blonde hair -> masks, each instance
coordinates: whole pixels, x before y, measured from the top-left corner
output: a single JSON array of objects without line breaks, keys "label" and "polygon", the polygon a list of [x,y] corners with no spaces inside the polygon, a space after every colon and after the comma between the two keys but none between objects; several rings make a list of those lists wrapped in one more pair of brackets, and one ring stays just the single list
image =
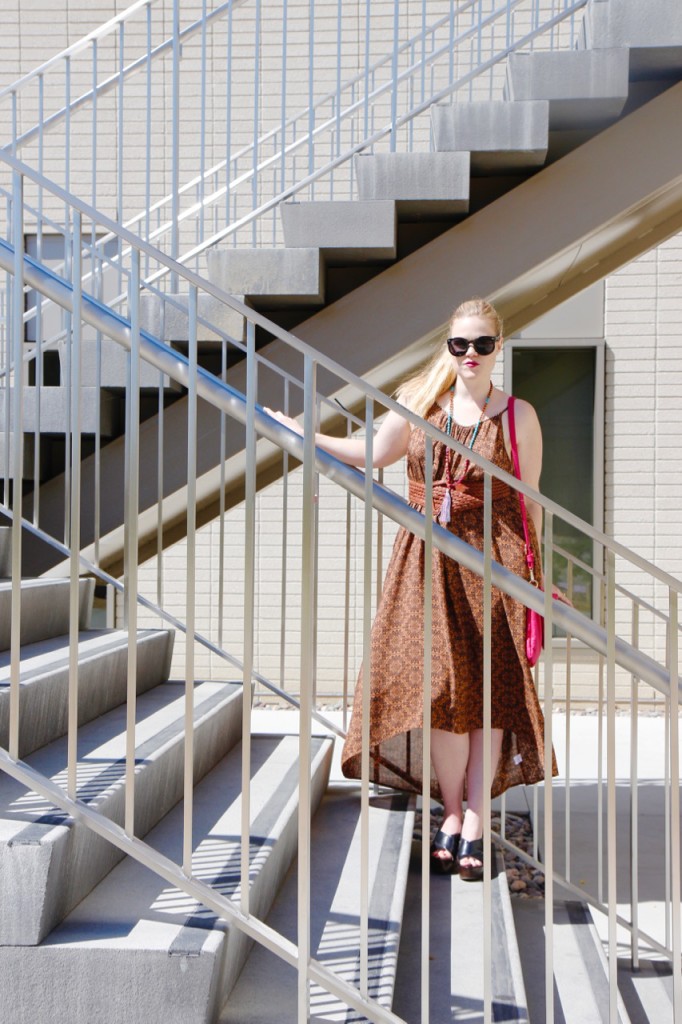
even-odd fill
[{"label": "blonde hair", "polygon": [[[430,360],[413,376],[402,383],[396,393],[396,399],[417,415],[425,416],[438,397],[451,387],[456,377],[456,365],[443,338]],[[459,319],[472,316],[479,316],[491,320],[495,326],[495,334],[501,336],[503,332],[503,321],[494,306],[484,298],[472,298],[460,304],[454,311],[448,324],[448,332],[452,323]]]}]

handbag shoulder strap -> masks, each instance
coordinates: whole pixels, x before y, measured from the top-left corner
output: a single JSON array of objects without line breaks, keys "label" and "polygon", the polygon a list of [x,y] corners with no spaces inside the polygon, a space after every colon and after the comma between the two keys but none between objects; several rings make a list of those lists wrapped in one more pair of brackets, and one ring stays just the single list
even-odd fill
[{"label": "handbag shoulder strap", "polygon": [[[518,491],[524,534],[526,558],[529,569],[531,582],[535,582],[534,568],[535,562],[533,550],[530,540],[525,497],[522,493]],[[508,405],[508,419],[514,471],[517,478],[521,480],[515,422],[515,398],[511,395]]]}]

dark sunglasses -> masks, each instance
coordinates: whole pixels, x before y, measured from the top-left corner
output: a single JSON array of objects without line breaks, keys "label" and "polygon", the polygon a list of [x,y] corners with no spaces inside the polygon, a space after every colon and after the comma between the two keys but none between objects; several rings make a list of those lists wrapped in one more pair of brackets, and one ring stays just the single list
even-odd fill
[{"label": "dark sunglasses", "polygon": [[473,345],[474,349],[477,354],[482,356],[489,355],[493,352],[499,336],[481,336],[475,339],[467,339],[459,337],[452,337],[447,339],[447,345],[450,352],[453,356],[461,357],[467,353],[469,347]]}]

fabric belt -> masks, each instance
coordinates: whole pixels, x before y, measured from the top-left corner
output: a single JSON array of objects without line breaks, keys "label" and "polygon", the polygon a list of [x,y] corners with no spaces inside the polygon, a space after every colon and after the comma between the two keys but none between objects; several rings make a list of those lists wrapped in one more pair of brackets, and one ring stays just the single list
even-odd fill
[{"label": "fabric belt", "polygon": [[[452,510],[465,510],[483,507],[484,499],[484,482],[476,481],[468,484],[458,484],[451,492]],[[408,501],[424,511],[425,505],[425,485],[419,481],[409,480]],[[433,481],[433,514],[434,518],[438,516],[447,488],[445,481]],[[504,499],[513,493],[512,487],[496,478],[492,478],[492,497],[493,501]]]}]

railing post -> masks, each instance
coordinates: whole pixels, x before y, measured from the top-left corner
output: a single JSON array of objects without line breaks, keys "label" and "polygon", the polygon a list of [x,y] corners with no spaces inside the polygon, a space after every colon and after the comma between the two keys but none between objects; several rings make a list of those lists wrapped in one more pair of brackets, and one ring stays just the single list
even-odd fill
[{"label": "railing post", "polygon": [[81,367],[82,307],[82,231],[81,214],[74,210],[72,224],[72,284],[73,290],[72,331],[65,343],[71,347],[70,367],[71,371],[70,389],[71,407],[71,447],[66,456],[71,462],[70,527],[70,573],[68,727],[67,743],[68,747],[68,794],[73,799],[77,797],[78,735],[78,696],[79,662],[78,658],[80,597],[79,588],[80,553],[81,481]]},{"label": "railing post", "polygon": [[[179,256],[179,174],[180,146],[180,62],[181,58],[180,35],[180,0],[173,0],[173,9],[172,16],[173,22],[172,33],[173,37],[172,58],[172,91],[171,136],[172,153],[171,160],[171,255],[173,259],[177,260]],[[177,276],[174,272],[171,276],[170,288],[171,292],[177,292],[178,287]]]},{"label": "railing post", "polygon": [[671,762],[670,773],[672,781],[670,797],[671,841],[671,907],[673,998],[674,1018],[677,1022],[682,1019],[682,955],[680,909],[681,890],[680,877],[680,796],[679,715],[680,709],[679,690],[679,603],[677,591],[670,587],[669,592],[669,656],[671,705],[670,728],[670,752]]},{"label": "railing post", "polygon": [[484,560],[483,589],[483,809],[483,834],[484,838],[483,877],[483,1003],[485,1024],[491,1024],[493,1019],[492,968],[492,859],[493,851],[491,831],[491,798],[492,776],[491,767],[492,745],[492,639],[491,635],[492,621],[492,479],[487,472],[484,477],[484,541],[483,546]]},{"label": "railing post", "polygon": [[421,1024],[430,1024],[430,886],[431,778],[432,669],[432,625],[433,611],[432,602],[433,580],[433,473],[429,470],[433,465],[433,439],[425,434],[424,464],[427,469],[424,476],[425,488],[424,578],[423,583],[423,645],[424,655],[423,678],[422,745],[422,834],[421,857],[421,999]]},{"label": "railing post", "polygon": [[302,497],[302,542],[301,651],[300,655],[301,671],[299,769],[298,872],[298,903],[297,907],[298,941],[298,996],[297,1023],[304,1024],[308,1021],[309,993],[309,969],[311,953],[310,914],[311,755],[312,703],[315,668],[313,658],[314,632],[314,582],[312,577],[315,559],[314,542],[315,448],[316,378],[316,362],[307,354],[304,360],[303,478]]},{"label": "railing post", "polygon": [[618,1016],[617,1000],[618,995],[617,898],[617,847],[616,782],[616,713],[615,644],[616,640],[615,559],[613,552],[609,550],[606,555],[606,590],[607,610],[606,614],[607,636],[607,863],[608,940],[609,1018],[610,1024],[617,1024]]},{"label": "railing post", "polygon": [[365,407],[365,455],[363,575],[363,676],[362,701],[361,792],[360,889],[360,989],[362,997],[367,999],[369,988],[369,969],[368,962],[369,940],[369,780],[371,765],[370,745],[371,683],[372,660],[371,654],[372,598],[372,533],[373,461],[374,421],[372,400],[368,396]]},{"label": "railing post", "polygon": [[23,178],[18,172],[13,172],[12,231],[14,250],[14,275],[12,297],[13,388],[6,392],[6,399],[13,398],[12,422],[12,455],[9,475],[11,480],[13,521],[11,558],[12,564],[12,608],[10,658],[10,687],[9,754],[14,761],[19,758],[20,669],[21,623],[22,501],[23,463],[23,375],[24,249],[25,245],[24,226]]},{"label": "railing post", "polygon": [[140,368],[140,322],[139,318],[140,252],[134,249],[131,255],[131,271],[129,289],[129,303],[131,327],[131,348],[127,358],[126,427],[127,444],[126,448],[127,462],[125,474],[125,564],[124,625],[128,634],[127,664],[126,752],[125,829],[129,837],[134,837],[135,815],[136,709],[137,697],[138,547],[139,483]]},{"label": "railing post", "polygon": [[[631,909],[631,966],[634,971],[639,969],[639,904],[638,812],[638,716],[639,712],[638,699],[639,679],[633,674],[631,678],[631,725],[630,748],[630,887]],[[639,605],[633,602],[632,623],[632,643],[635,648],[639,646]]]},{"label": "railing post", "polygon": [[245,543],[244,566],[244,613],[242,723],[241,878],[240,900],[242,912],[246,914],[250,912],[250,895],[249,891],[251,807],[250,794],[251,764],[251,695],[253,672],[255,615],[255,549],[256,527],[256,446],[255,411],[257,396],[257,371],[255,325],[250,319],[247,323],[247,377],[246,400],[245,470]]},{"label": "railing post", "polygon": [[197,358],[197,288],[193,285],[189,290],[188,313],[189,347],[188,351],[189,365],[187,412],[187,504],[186,513],[187,547],[186,616],[185,690],[184,795],[183,870],[188,877],[192,875],[194,768],[194,701],[195,667],[196,599],[196,509],[197,487],[197,409],[198,405],[197,384],[198,371]]},{"label": "railing post", "polygon": [[552,761],[553,669],[553,617],[552,613],[553,545],[553,514],[545,510],[544,523],[544,591],[545,595],[544,618],[544,775],[544,848],[543,853],[545,882],[545,1024],[554,1024],[554,965],[553,875],[554,869],[553,846],[553,790]]}]

